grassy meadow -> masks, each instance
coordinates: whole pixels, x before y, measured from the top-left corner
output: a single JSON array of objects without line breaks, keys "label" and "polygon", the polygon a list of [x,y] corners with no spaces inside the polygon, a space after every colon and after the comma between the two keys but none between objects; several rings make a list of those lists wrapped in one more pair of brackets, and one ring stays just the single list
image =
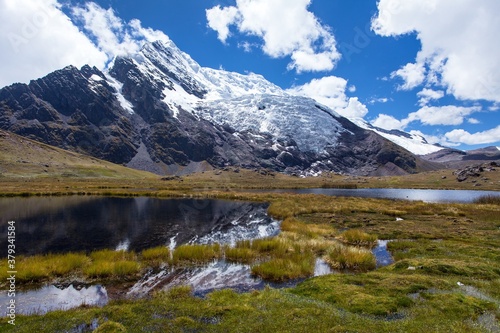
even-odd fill
[{"label": "grassy meadow", "polygon": [[[374,187],[500,190],[500,171],[490,172],[475,181],[457,182],[450,169],[405,176],[369,178],[327,174],[314,178],[302,178],[249,170],[210,170],[189,176],[164,178],[66,152],[12,136],[3,137],[0,147],[0,196],[71,195],[192,197],[270,202],[267,214],[282,221],[280,235],[271,238],[237,242],[234,247],[222,245],[182,245],[171,251],[164,246],[136,252],[102,250],[89,253],[49,254],[16,258],[17,289],[31,289],[47,283],[100,283],[109,288],[124,290],[147,272],[172,267],[200,266],[218,259],[251,265],[251,273],[270,282],[301,280],[297,286],[284,289],[267,288],[244,293],[227,290],[214,291],[202,298],[194,296],[190,287],[180,287],[165,291],[158,291],[143,299],[115,299],[102,308],[85,306],[73,310],[49,312],[45,315],[17,316],[15,326],[8,325],[7,318],[0,318],[0,332],[319,332],[500,332],[500,204],[498,198],[486,197],[472,204],[435,204],[420,202],[280,193],[261,193],[250,190],[269,188],[333,187],[348,188]],[[378,240],[390,240],[388,248],[394,259],[394,264],[377,268],[370,250]],[[337,273],[312,278],[316,258],[323,258]],[[7,261],[0,259],[0,288],[6,288]],[[21,162],[18,151],[27,152]],[[14,140],[13,144],[3,146],[6,140]]]},{"label": "grassy meadow", "polygon": [[[220,246],[180,246],[171,253],[166,247],[145,250],[140,253],[103,251],[87,254],[46,255],[19,259],[19,284],[29,288],[39,282],[70,280],[100,281],[106,285],[124,285],[138,279],[145,270],[174,265],[200,265],[218,258],[250,264],[252,273],[269,281],[285,281],[291,279],[308,278],[295,287],[286,289],[267,289],[240,294],[230,290],[215,291],[202,298],[194,297],[188,287],[153,293],[150,298],[135,300],[117,300],[102,308],[83,307],[78,309],[52,312],[42,316],[17,316],[16,327],[8,327],[2,318],[0,331],[28,332],[36,329],[57,332],[69,331],[77,327],[88,327],[97,320],[100,326],[96,331],[157,332],[233,332],[420,332],[424,330],[435,332],[495,332],[499,330],[500,306],[500,206],[497,202],[466,204],[433,204],[418,202],[373,199],[335,198],[325,196],[214,191],[210,196],[244,200],[270,201],[269,214],[282,220],[282,232],[276,237],[251,241],[240,241],[234,247]],[[388,246],[396,262],[388,266],[376,269],[369,251],[376,239],[391,239]],[[321,257],[340,273],[311,278],[316,257]]]}]

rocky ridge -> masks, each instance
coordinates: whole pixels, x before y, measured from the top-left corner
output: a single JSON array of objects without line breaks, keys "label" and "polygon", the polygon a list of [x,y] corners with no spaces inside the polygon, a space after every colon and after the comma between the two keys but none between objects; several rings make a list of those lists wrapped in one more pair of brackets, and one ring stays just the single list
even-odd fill
[{"label": "rocky ridge", "polygon": [[89,66],[78,68],[69,66],[27,84],[14,84],[0,90],[0,128],[55,146],[87,154],[116,163],[161,174],[181,174],[229,166],[264,169],[280,172],[313,175],[326,171],[359,175],[403,174],[438,168],[437,164],[423,160],[374,132],[360,127],[311,99],[288,94],[259,75],[253,74],[245,75],[201,67],[172,43],[147,43],[138,54],[117,58],[106,73]]}]

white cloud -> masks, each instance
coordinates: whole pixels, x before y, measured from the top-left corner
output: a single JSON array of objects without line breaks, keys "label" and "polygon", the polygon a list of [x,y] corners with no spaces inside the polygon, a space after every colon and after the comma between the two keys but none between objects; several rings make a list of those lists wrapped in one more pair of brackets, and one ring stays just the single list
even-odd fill
[{"label": "white cloud", "polygon": [[149,28],[144,28],[139,20],[134,19],[127,23],[115,15],[113,9],[105,9],[94,3],[90,2],[81,7],[74,7],[72,10],[73,18],[82,23],[85,30],[92,35],[98,48],[107,54],[109,60],[117,56],[124,56],[138,52],[146,40],[150,42],[160,40],[167,43],[171,41],[163,32]]},{"label": "white cloud", "polygon": [[348,91],[351,93],[357,92],[356,91],[357,89],[355,85],[352,85],[348,87]]},{"label": "white cloud", "polygon": [[415,112],[409,114],[407,118],[402,121],[407,124],[414,121],[419,121],[423,124],[428,125],[459,125],[463,124],[465,117],[466,117],[473,113],[481,110],[481,107],[462,107],[451,105],[446,106],[442,106],[438,107],[432,106],[425,106]]},{"label": "white cloud", "polygon": [[[422,46],[416,57],[415,67],[419,69],[414,72],[409,68],[397,70],[394,74],[408,81],[401,87],[410,89],[422,83],[422,75],[425,75],[428,84],[447,87],[447,93],[454,95],[457,99],[468,100],[477,100],[482,99],[500,102],[500,67],[497,62],[500,55],[500,43],[496,43],[500,29],[500,21],[497,16],[500,11],[500,1],[494,0],[379,0],[378,5],[378,14],[372,21],[372,29],[381,36],[397,36],[415,32]],[[426,75],[422,73],[422,68],[427,68]]]},{"label": "white cloud", "polygon": [[218,38],[221,42],[226,43],[227,38],[230,36],[229,25],[233,24],[238,19],[239,13],[237,8],[232,6],[221,8],[219,5],[206,10],[206,15],[208,22],[208,26],[212,29],[218,32]]},{"label": "white cloud", "polygon": [[243,49],[244,51],[248,53],[251,52],[254,47],[258,47],[258,45],[253,44],[247,41],[245,41],[241,43],[238,43],[238,47]]},{"label": "white cloud", "polygon": [[346,95],[346,89],[352,90],[347,87],[347,81],[346,79],[334,76],[328,76],[318,79],[314,79],[304,85],[291,88],[286,91],[289,93],[295,95],[309,97],[314,99],[320,103],[327,106],[342,116],[349,118],[363,118],[368,112],[367,107],[359,101],[357,97],[348,98]]},{"label": "white cloud", "polygon": [[357,97],[351,97],[353,98],[349,98],[348,104],[346,108],[337,111],[339,114],[345,117],[353,119],[354,118],[363,118],[368,113],[368,109],[365,105],[361,103]]},{"label": "white cloud", "polygon": [[410,90],[420,85],[424,82],[425,78],[425,68],[423,65],[419,64],[408,63],[408,64],[404,66],[398,70],[391,73],[391,78],[400,77],[405,82],[397,88],[403,90]]},{"label": "white cloud", "polygon": [[406,124],[392,116],[384,114],[379,114],[375,120],[371,122],[373,126],[388,130],[392,130],[394,129],[399,130],[403,130],[406,126]]},{"label": "white cloud", "polygon": [[417,95],[420,99],[419,98],[419,103],[422,107],[423,106],[427,105],[431,100],[438,100],[444,97],[444,92],[440,90],[434,90],[426,88],[423,89],[423,90],[417,93]]},{"label": "white cloud", "polygon": [[382,98],[372,98],[368,101],[369,102],[367,103],[372,105],[377,103],[381,103],[383,104],[389,102],[389,99],[385,97],[380,97]]},{"label": "white cloud", "polygon": [[[4,43],[0,55],[0,69],[2,74],[0,78],[0,86],[18,82],[27,82],[31,79],[42,76],[71,64],[78,67],[88,64],[103,69],[109,61],[116,56],[137,52],[145,41],[152,41],[161,40],[165,42],[171,41],[163,32],[142,27],[140,20],[132,20],[126,23],[117,17],[112,9],[105,10],[94,3],[89,2],[80,7],[70,7],[71,18],[64,14],[57,0],[0,0],[0,40]],[[74,21],[82,25],[85,32],[80,31]]]},{"label": "white cloud", "polygon": [[500,110],[500,105],[497,103],[495,103],[495,104],[489,107],[488,110],[491,111],[496,111]]},{"label": "white cloud", "polygon": [[287,90],[287,92],[296,95],[308,97],[315,99],[316,101],[329,107],[334,111],[345,108],[348,104],[347,97],[345,93],[347,82],[345,79],[334,76],[328,76],[318,79],[314,79],[308,83]]},{"label": "white cloud", "polygon": [[473,113],[481,111],[481,107],[477,106],[471,107],[462,107],[451,105],[443,106],[438,107],[434,106],[425,106],[419,109],[418,111],[410,113],[406,118],[399,120],[394,117],[389,115],[381,114],[372,122],[374,126],[389,130],[393,129],[404,130],[411,123],[417,121],[425,125],[459,125],[463,124],[466,118]]},{"label": "white cloud", "polygon": [[309,71],[331,71],[341,56],[336,47],[336,41],[328,26],[322,25],[316,17],[307,9],[312,0],[236,0],[236,7],[232,6],[222,8],[217,6],[207,10],[206,14],[209,27],[217,32],[219,40],[225,43],[230,34],[229,26],[234,25],[240,33],[261,38],[263,42],[262,48],[264,53],[274,58],[278,58],[290,56],[292,60],[287,68],[298,72]]},{"label": "white cloud", "polygon": [[473,124],[480,124],[480,121],[478,119],[474,118],[468,118],[467,121],[468,123]]},{"label": "white cloud", "polygon": [[60,9],[60,5],[54,0],[0,0],[0,39],[1,43],[0,62],[0,87],[17,82],[22,82],[26,83],[31,79],[43,76],[53,71],[69,65],[81,66],[87,64],[102,68],[107,60],[106,55],[101,51],[82,33],[77,28]]},{"label": "white cloud", "polygon": [[450,141],[455,143],[471,145],[486,144],[491,144],[500,142],[500,125],[492,129],[481,132],[473,133],[472,134],[462,129],[457,129],[452,131],[445,134],[445,138]]}]

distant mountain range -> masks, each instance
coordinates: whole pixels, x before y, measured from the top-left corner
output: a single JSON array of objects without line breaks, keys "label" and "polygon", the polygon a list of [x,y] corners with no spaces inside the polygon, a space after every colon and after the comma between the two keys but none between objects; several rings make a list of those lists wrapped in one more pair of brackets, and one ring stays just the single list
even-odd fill
[{"label": "distant mountain range", "polygon": [[312,99],[290,94],[256,74],[245,75],[202,67],[172,43],[155,42],[145,44],[141,51],[131,56],[116,58],[106,73],[86,65],[80,69],[70,66],[26,84],[14,84],[0,90],[0,128],[45,143],[134,168],[161,174],[181,174],[229,166],[248,168],[264,168],[291,174],[314,175],[327,171],[358,175],[389,175],[411,173],[442,168],[439,159],[423,159],[420,155],[439,152],[443,148],[426,143],[424,138],[397,131],[385,131],[361,121],[347,119]]}]

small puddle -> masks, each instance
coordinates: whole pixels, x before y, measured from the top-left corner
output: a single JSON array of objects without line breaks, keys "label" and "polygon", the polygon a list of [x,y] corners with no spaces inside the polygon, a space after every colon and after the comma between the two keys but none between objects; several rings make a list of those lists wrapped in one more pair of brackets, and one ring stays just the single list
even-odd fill
[{"label": "small puddle", "polygon": [[[95,306],[105,306],[108,302],[108,296],[105,287],[98,285],[88,287],[76,288],[72,285],[66,288],[61,289],[51,285],[37,290],[33,290],[24,292],[17,292],[15,298],[16,310],[16,314],[30,315],[34,314],[43,315],[50,311],[59,310],[66,310],[84,305]],[[4,317],[7,313],[6,307],[11,299],[3,290],[0,294],[0,312]]]},{"label": "small puddle", "polygon": [[321,276],[330,274],[335,273],[327,262],[320,258],[317,258],[316,261],[315,265],[314,276]]},{"label": "small puddle", "polygon": [[377,268],[389,265],[393,263],[394,261],[391,254],[390,253],[387,249],[387,245],[390,240],[377,240],[377,245],[372,251],[376,258],[376,266]]}]

